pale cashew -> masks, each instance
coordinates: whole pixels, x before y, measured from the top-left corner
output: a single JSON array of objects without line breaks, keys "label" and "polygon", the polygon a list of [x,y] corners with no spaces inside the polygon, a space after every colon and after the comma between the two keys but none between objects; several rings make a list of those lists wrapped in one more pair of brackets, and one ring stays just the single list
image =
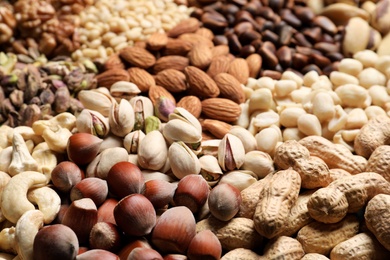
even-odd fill
[{"label": "pale cashew", "polygon": [[34,144],[35,145],[43,141],[43,138],[39,135],[35,134],[34,130],[30,127],[26,126],[19,126],[14,128],[13,127],[13,131],[8,131],[7,136],[9,144],[10,143],[12,143],[14,133],[17,133],[21,135],[25,141],[30,140],[32,140]]},{"label": "pale cashew", "polygon": [[32,189],[27,193],[27,197],[29,201],[37,205],[39,210],[43,213],[44,217],[44,223],[47,224],[51,223],[56,217],[60,209],[61,199],[57,193],[52,189],[47,186],[43,186],[45,187],[40,187]]},{"label": "pale cashew", "polygon": [[16,249],[20,258],[24,260],[33,260],[33,244],[35,237],[37,233],[44,223],[44,217],[43,213],[39,210],[31,210],[24,213],[16,223],[15,231],[15,235]]},{"label": "pale cashew", "polygon": [[12,159],[12,146],[9,146],[0,151],[0,171],[8,172],[8,169]]},{"label": "pale cashew", "polygon": [[3,190],[3,193],[1,197],[1,208],[4,215],[7,219],[13,223],[16,223],[18,220],[26,211],[35,209],[35,207],[32,203],[28,201],[27,196],[28,190],[32,187],[38,187],[46,185],[48,181],[46,177],[41,173],[33,171],[26,171],[13,176]]},{"label": "pale cashew", "polygon": [[[53,169],[57,166],[57,158],[53,151],[48,148],[48,146],[46,150],[42,145],[42,149],[34,149],[32,153],[32,157],[37,161],[38,167],[37,171],[41,172],[42,173],[49,179],[51,178],[51,173]],[[44,142],[40,144],[46,144],[46,142]],[[38,146],[35,147],[38,148]]]},{"label": "pale cashew", "polygon": [[[0,171],[0,199],[4,188],[8,183],[11,178],[6,172]],[[6,219],[1,210],[0,208],[0,222],[2,222]]]},{"label": "pale cashew", "polygon": [[54,117],[48,120],[39,120],[34,122],[32,126],[32,128],[35,134],[39,135],[43,135],[44,129],[45,131],[48,127],[49,128],[53,131],[57,131],[58,127],[65,128],[69,130],[72,130],[76,125],[76,117],[70,113],[66,112],[62,113],[61,113]]},{"label": "pale cashew", "polygon": [[0,260],[11,260],[15,258],[15,255],[6,253],[0,253]]},{"label": "pale cashew", "polygon": [[57,129],[53,130],[51,128],[47,128],[43,131],[42,136],[48,145],[50,149],[56,152],[63,153],[65,153],[67,146],[68,140],[72,134],[70,130],[66,128],[62,128],[58,126],[57,125]]},{"label": "pale cashew", "polygon": [[7,137],[9,132],[11,132],[14,130],[11,127],[3,124],[4,125],[0,126],[0,146],[1,148],[5,148],[9,146],[10,146],[11,143],[9,141]]},{"label": "pale cashew", "polygon": [[5,228],[1,230],[0,235],[0,250],[4,252],[12,253],[16,253],[15,246],[15,227],[11,227],[9,228]]},{"label": "pale cashew", "polygon": [[20,173],[20,172],[29,171],[37,171],[38,169],[38,165],[37,163],[31,155],[27,146],[26,143],[21,135],[17,133],[14,133],[12,143],[12,159],[10,164],[8,168],[8,173],[12,176],[13,176]]}]

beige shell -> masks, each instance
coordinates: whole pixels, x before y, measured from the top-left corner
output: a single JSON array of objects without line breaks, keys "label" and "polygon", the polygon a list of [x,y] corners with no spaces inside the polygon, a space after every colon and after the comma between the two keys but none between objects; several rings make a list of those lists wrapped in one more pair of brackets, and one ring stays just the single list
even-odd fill
[{"label": "beige shell", "polygon": [[109,119],[105,117],[100,113],[96,111],[88,109],[83,109],[77,117],[76,122],[76,127],[78,131],[84,133],[89,133],[98,136],[99,138],[103,138],[107,136],[110,132],[110,128],[108,120]]},{"label": "beige shell", "polygon": [[171,169],[174,175],[179,179],[181,179],[186,176],[192,174],[199,174],[201,169],[199,160],[194,152],[182,141],[178,141],[171,144],[168,150],[168,156],[170,163]]},{"label": "beige shell", "polygon": [[243,145],[241,141],[237,136],[230,134],[226,134],[221,141],[218,148],[218,160],[219,164],[224,171],[229,170],[239,169],[244,162],[245,158],[245,150]]},{"label": "beige shell", "polygon": [[109,118],[109,122],[110,128],[112,133],[118,136],[123,137],[132,131],[134,126],[135,120],[134,112],[133,108],[130,103],[126,100],[122,99],[119,104],[115,103],[112,106],[110,110]]}]

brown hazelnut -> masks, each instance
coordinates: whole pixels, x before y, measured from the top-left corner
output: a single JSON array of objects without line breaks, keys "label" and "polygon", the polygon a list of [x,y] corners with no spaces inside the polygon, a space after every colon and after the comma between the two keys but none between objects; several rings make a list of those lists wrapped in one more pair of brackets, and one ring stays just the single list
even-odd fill
[{"label": "brown hazelnut", "polygon": [[221,258],[222,251],[222,247],[220,242],[218,238],[212,231],[208,230],[203,230],[196,234],[189,245],[187,252],[188,258],[192,260],[213,259],[217,260]]},{"label": "brown hazelnut", "polygon": [[143,194],[145,197],[149,199],[155,208],[162,208],[168,205],[172,200],[175,192],[176,186],[176,185],[169,182],[165,180],[155,179],[154,180],[150,180],[145,183],[145,186]]},{"label": "brown hazelnut", "polygon": [[84,172],[80,169],[78,165],[72,162],[68,161],[65,161],[61,162],[52,170],[51,175],[51,179],[53,184],[55,188],[62,192],[69,192],[73,186],[77,184],[79,182],[84,178]]},{"label": "brown hazelnut", "polygon": [[115,254],[106,250],[100,249],[92,249],[78,255],[76,259],[79,260],[92,260],[90,259],[99,260],[119,260],[119,257]]},{"label": "brown hazelnut", "polygon": [[107,181],[104,180],[99,178],[94,177],[90,177],[82,180],[73,187],[70,192],[70,197],[71,201],[74,201],[83,198],[91,198],[94,202],[96,206],[100,206],[106,199],[108,195],[108,190]]},{"label": "brown hazelnut", "polygon": [[239,210],[242,201],[241,194],[240,190],[234,186],[230,184],[226,183],[221,183],[214,187],[211,191],[208,198],[208,202],[209,210],[214,217],[218,219],[223,221],[227,221],[231,219],[236,215]]},{"label": "brown hazelnut", "polygon": [[97,222],[93,227],[90,233],[89,240],[89,245],[91,249],[103,249],[112,252],[116,252],[120,248],[122,240],[122,236],[120,231],[118,227],[114,224],[107,222]]},{"label": "brown hazelnut", "polygon": [[128,255],[127,260],[163,260],[163,259],[160,253],[155,250],[151,248],[138,247],[133,250],[132,250],[130,254]]},{"label": "brown hazelnut", "polygon": [[116,224],[114,216],[114,209],[118,202],[119,201],[113,198],[108,198],[99,206],[98,211],[98,222],[103,222],[101,221],[108,222],[109,222],[113,224]]},{"label": "brown hazelnut", "polygon": [[91,162],[97,155],[99,151],[101,143],[103,142],[103,140],[94,135],[87,133],[74,133],[69,139],[67,145],[67,154],[70,160],[79,165],[85,165]]}]

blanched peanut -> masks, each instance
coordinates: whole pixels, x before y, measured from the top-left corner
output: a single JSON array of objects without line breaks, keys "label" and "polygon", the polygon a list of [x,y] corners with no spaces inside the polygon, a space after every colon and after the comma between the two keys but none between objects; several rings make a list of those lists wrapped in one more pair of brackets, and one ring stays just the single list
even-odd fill
[{"label": "blanched peanut", "polygon": [[280,236],[272,240],[268,242],[268,243],[264,249],[264,259],[272,260],[281,259],[285,259],[298,260],[303,257],[305,253],[302,246],[300,242],[293,238],[286,236]]},{"label": "blanched peanut", "polygon": [[330,141],[322,137],[316,136],[307,136],[298,142],[309,150],[311,155],[316,156],[322,159],[327,164],[329,168],[340,168],[345,170],[351,173],[351,174],[355,174],[363,172],[367,164],[367,160],[360,156],[353,155],[349,150],[342,146],[334,144]]},{"label": "blanched peanut", "polygon": [[379,71],[374,68],[367,68],[365,69],[359,73],[358,77],[359,81],[359,85],[367,89],[372,86],[375,85],[380,85],[384,86],[386,82],[386,76]]},{"label": "blanched peanut", "polygon": [[329,120],[327,127],[329,131],[334,132],[336,132],[344,128],[347,121],[348,116],[347,114],[340,105],[336,105],[335,108],[335,114],[333,118]]},{"label": "blanched peanut", "polygon": [[297,121],[297,126],[300,131],[306,135],[314,135],[321,136],[322,134],[321,128],[321,124],[317,117],[315,115],[309,114],[304,114],[300,116]]},{"label": "blanched peanut", "polygon": [[345,58],[341,60],[338,67],[338,71],[349,74],[353,76],[357,77],[359,74],[363,69],[363,65],[359,60],[350,58]]},{"label": "blanched peanut", "polygon": [[349,84],[353,84],[357,85],[359,84],[359,80],[355,77],[346,73],[341,72],[337,71],[334,71],[330,73],[329,78],[332,83],[336,88],[342,85]]},{"label": "blanched peanut", "polygon": [[275,87],[275,80],[269,77],[261,77],[256,81],[258,81],[257,86],[259,88],[266,88],[272,91],[274,91]]},{"label": "blanched peanut", "polygon": [[300,132],[298,128],[285,128],[283,131],[283,142],[284,142],[288,140],[295,140],[297,141],[305,137],[307,135],[305,135],[301,132]]},{"label": "blanched peanut", "polygon": [[340,134],[343,140],[345,140],[347,142],[353,142],[355,139],[357,135],[360,131],[360,129],[355,129],[351,130],[342,130],[341,129]]},{"label": "blanched peanut", "polygon": [[299,173],[291,169],[286,170],[282,170],[275,173],[272,178],[265,186],[261,192],[260,195],[253,218],[254,222],[254,227],[259,234],[269,239],[277,236],[284,230],[286,221],[292,207],[297,199],[301,185],[301,179]]},{"label": "blanched peanut", "polygon": [[360,86],[357,84],[344,84],[335,89],[335,93],[338,95],[341,100],[341,105],[344,107],[364,107],[365,102],[368,96],[368,91],[364,87]]},{"label": "blanched peanut", "polygon": [[311,92],[312,91],[311,88],[306,87],[302,87],[298,89],[291,92],[290,95],[291,99],[296,103],[303,103],[303,101]]},{"label": "blanched peanut", "polygon": [[348,114],[347,121],[345,127],[345,129],[359,129],[368,122],[368,119],[363,109],[361,108],[353,108]]},{"label": "blanched peanut", "polygon": [[314,91],[319,90],[326,90],[331,91],[333,87],[332,83],[328,77],[324,75],[320,75],[322,76],[319,76],[318,80],[311,85],[311,89]]},{"label": "blanched peanut", "polygon": [[389,253],[376,239],[372,234],[364,233],[360,233],[340,243],[333,248],[330,254],[331,260],[342,260],[365,259],[387,259]]},{"label": "blanched peanut", "polygon": [[388,55],[384,55],[386,56],[381,56],[375,61],[375,65],[374,67],[379,71],[384,74],[386,73],[386,71],[390,66],[390,56]]},{"label": "blanched peanut", "polygon": [[377,53],[371,50],[366,49],[368,50],[363,50],[358,52],[353,55],[353,58],[361,62],[365,68],[370,67],[374,67],[379,57]]},{"label": "blanched peanut", "polygon": [[345,217],[349,213],[356,213],[366,205],[368,201],[376,195],[381,193],[386,194],[390,194],[390,183],[379,174],[372,172],[363,172],[358,174],[338,179],[334,181],[326,187],[320,189],[313,193],[307,205],[309,210],[310,216],[316,220],[325,223],[336,223]]},{"label": "blanched peanut", "polygon": [[280,112],[280,116],[279,120],[281,125],[285,127],[296,127],[298,119],[301,115],[306,114],[306,112],[303,108],[299,107],[287,107]]},{"label": "blanched peanut", "polygon": [[269,110],[269,111],[258,113],[254,118],[253,122],[254,126],[261,130],[270,126],[273,125],[279,126],[280,124],[280,118],[279,114],[278,114],[272,110]]},{"label": "blanched peanut", "polygon": [[292,80],[296,82],[297,88],[300,88],[303,84],[303,80],[300,76],[295,73],[287,70],[283,72],[281,76],[281,80]]},{"label": "blanched peanut", "polygon": [[266,88],[261,88],[256,90],[252,93],[252,94],[249,99],[249,113],[252,113],[253,111],[260,110],[266,110],[271,109],[274,105],[273,96],[272,91]]},{"label": "blanched peanut", "polygon": [[372,101],[372,105],[375,105],[380,107],[384,107],[385,103],[388,102],[389,102],[390,98],[385,87],[381,85],[372,85],[372,86],[368,88],[368,92],[371,97]]},{"label": "blanched peanut", "polygon": [[366,108],[364,110],[367,116],[368,120],[372,119],[373,117],[380,116],[387,116],[386,111],[381,107],[373,105],[374,106],[369,106]]},{"label": "blanched peanut", "polygon": [[277,143],[279,140],[279,134],[277,130],[269,127],[262,130],[258,133],[255,136],[257,144],[257,149],[260,151],[266,152],[272,156],[274,150],[275,150]]},{"label": "blanched peanut", "polygon": [[329,93],[325,92],[321,92],[317,94],[316,94],[312,100],[312,112],[319,120],[321,122],[327,121],[333,118],[335,114],[335,110],[333,98],[331,97]]},{"label": "blanched peanut", "polygon": [[317,82],[319,79],[319,75],[317,71],[313,70],[308,72],[303,76],[303,85],[310,88],[311,87],[313,83]]},{"label": "blanched peanut", "polygon": [[298,232],[297,236],[297,240],[302,244],[303,248],[306,253],[317,253],[325,255],[328,255],[333,248],[338,244],[352,237],[358,233],[359,229],[359,221],[356,216],[352,215],[347,215],[344,219],[337,223],[331,224],[326,224],[316,221],[312,222],[305,226]]},{"label": "blanched peanut", "polygon": [[366,208],[364,216],[365,222],[368,228],[375,236],[382,245],[388,250],[390,250],[390,230],[388,227],[390,216],[390,194],[378,194],[371,199],[368,203]]},{"label": "blanched peanut", "polygon": [[276,80],[274,93],[279,97],[285,97],[291,93],[292,91],[298,89],[297,84],[296,82],[292,80],[287,79],[285,80],[278,80],[277,82]]}]

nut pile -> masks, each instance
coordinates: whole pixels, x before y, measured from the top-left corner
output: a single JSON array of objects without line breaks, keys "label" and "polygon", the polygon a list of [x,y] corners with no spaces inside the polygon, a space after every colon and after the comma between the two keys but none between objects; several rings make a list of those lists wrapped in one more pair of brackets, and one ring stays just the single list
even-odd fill
[{"label": "nut pile", "polygon": [[[32,40],[25,41],[26,53],[0,53],[3,122],[0,128],[0,253],[6,259],[130,259],[386,259],[390,253],[389,237],[390,195],[389,155],[390,117],[390,58],[384,49],[386,30],[387,1],[344,4],[330,1],[219,1],[188,1],[195,8],[191,18],[182,18],[166,32],[154,31],[145,39],[128,42],[116,50],[110,50],[91,59],[82,54],[74,61],[65,56],[50,58],[40,53],[38,43]],[[276,60],[277,65],[269,68],[270,43],[279,48],[311,50],[307,69],[299,71]],[[299,9],[311,17],[334,25],[337,31],[333,34],[315,22],[297,26],[291,45],[281,46],[272,41],[275,27],[292,26]],[[259,33],[264,41],[258,51],[251,52],[249,46],[237,51],[233,35],[255,31],[253,20],[266,26]],[[320,26],[319,44],[336,44],[338,51],[329,56],[316,48],[311,36],[317,31]],[[86,1],[49,1],[59,13],[68,12]],[[350,41],[359,26],[371,40],[358,42]],[[332,60],[332,70],[316,63],[324,57]],[[296,42],[306,38],[313,46],[301,46]],[[107,2],[100,1],[103,10]],[[368,13],[377,17],[371,21]]]}]

